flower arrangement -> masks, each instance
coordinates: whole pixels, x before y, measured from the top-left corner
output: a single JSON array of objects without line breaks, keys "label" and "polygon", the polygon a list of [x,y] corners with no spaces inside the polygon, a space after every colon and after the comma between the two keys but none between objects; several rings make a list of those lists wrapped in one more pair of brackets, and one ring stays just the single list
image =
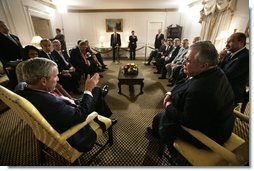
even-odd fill
[{"label": "flower arrangement", "polygon": [[138,69],[137,65],[136,65],[133,63],[129,63],[123,66],[123,70],[124,74],[131,75],[137,75],[138,73]]}]

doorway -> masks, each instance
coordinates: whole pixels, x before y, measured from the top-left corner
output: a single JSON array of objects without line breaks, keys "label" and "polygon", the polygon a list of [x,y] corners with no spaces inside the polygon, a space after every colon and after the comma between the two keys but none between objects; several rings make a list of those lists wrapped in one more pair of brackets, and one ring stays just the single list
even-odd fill
[{"label": "doorway", "polygon": [[53,37],[51,26],[50,20],[34,16],[31,16],[34,29],[35,35],[40,36],[43,38],[49,38],[49,39]]},{"label": "doorway", "polygon": [[147,46],[145,54],[145,59],[146,61],[146,57],[149,56],[150,52],[151,54],[152,49],[148,47],[151,46],[149,47],[154,47],[154,43],[156,34],[157,34],[159,29],[161,29],[163,34],[164,34],[164,30],[163,27],[164,23],[161,21],[149,21],[148,24],[147,38],[146,42]]}]

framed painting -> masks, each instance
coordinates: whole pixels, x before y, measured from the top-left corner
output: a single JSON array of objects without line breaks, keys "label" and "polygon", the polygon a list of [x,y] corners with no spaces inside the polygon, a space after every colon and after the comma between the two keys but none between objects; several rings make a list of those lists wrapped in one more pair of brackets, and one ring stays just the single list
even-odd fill
[{"label": "framed painting", "polygon": [[116,28],[117,32],[122,32],[123,30],[123,19],[106,19],[106,32],[113,32],[113,28]]}]

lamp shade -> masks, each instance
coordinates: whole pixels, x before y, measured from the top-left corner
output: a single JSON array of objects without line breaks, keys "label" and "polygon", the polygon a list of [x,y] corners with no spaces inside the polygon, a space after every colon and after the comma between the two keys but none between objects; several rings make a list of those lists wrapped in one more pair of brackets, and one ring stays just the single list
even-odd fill
[{"label": "lamp shade", "polygon": [[37,44],[37,45],[41,43],[39,42],[43,39],[39,36],[34,36],[31,41],[30,43],[33,44]]}]

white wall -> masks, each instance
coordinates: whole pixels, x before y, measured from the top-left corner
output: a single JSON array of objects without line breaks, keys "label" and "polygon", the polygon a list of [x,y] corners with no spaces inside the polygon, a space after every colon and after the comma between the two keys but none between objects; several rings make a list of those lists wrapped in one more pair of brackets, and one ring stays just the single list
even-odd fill
[{"label": "white wall", "polygon": [[[130,34],[131,30],[135,30],[138,37],[138,47],[141,47],[148,43],[148,39],[154,39],[154,35],[148,35],[148,22],[155,21],[163,22],[164,28],[164,33],[166,33],[166,27],[172,24],[177,24],[183,26],[182,38],[188,38],[192,42],[192,38],[199,35],[202,26],[198,23],[199,19],[199,14],[202,7],[200,3],[193,6],[188,10],[183,13],[179,13],[178,11],[162,12],[111,12],[105,13],[101,12],[87,13],[73,13],[59,14],[56,10],[45,5],[33,0],[0,0],[0,20],[5,21],[11,32],[19,36],[21,42],[24,46],[30,43],[31,40],[34,35],[33,25],[30,16],[34,15],[38,17],[49,19],[51,23],[53,35],[55,34],[55,27],[63,28],[66,39],[68,49],[76,45],[77,39],[89,39],[91,46],[100,46],[100,37],[104,35],[105,39],[104,46],[109,46],[110,33],[106,33],[105,19],[110,18],[123,18],[123,31],[121,34],[123,46],[127,46],[127,38]],[[245,31],[248,19],[248,0],[238,0],[237,7],[237,11],[236,11],[231,24],[231,28],[236,28],[240,31]],[[138,51],[137,56],[144,57],[144,50]],[[146,36],[152,36],[150,38]]]}]

